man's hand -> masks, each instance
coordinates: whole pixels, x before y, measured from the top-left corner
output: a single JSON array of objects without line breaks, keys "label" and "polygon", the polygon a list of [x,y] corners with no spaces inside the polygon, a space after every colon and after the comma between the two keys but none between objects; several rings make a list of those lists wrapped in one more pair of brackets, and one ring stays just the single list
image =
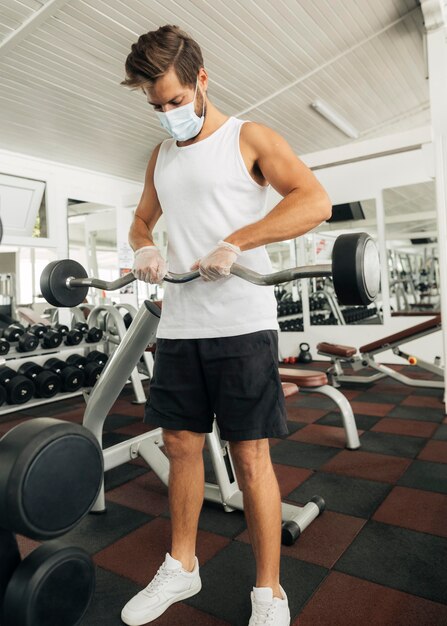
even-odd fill
[{"label": "man's hand", "polygon": [[156,246],[145,246],[135,251],[134,260],[132,271],[137,279],[153,284],[157,283],[161,283],[168,270],[166,261],[164,260]]},{"label": "man's hand", "polygon": [[200,274],[203,279],[207,281],[212,281],[229,275],[231,267],[241,253],[240,247],[221,240],[213,250],[204,257],[196,261],[190,269],[195,270],[199,269]]}]

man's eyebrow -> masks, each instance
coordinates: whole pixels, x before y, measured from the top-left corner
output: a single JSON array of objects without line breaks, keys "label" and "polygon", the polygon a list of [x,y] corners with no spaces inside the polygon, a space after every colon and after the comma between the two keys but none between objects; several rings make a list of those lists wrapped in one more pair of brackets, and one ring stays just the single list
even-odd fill
[{"label": "man's eyebrow", "polygon": [[[179,98],[183,96],[183,94],[180,94],[176,96],[172,98],[172,99],[165,103],[166,104],[172,103]],[[154,103],[150,101],[148,101],[149,104],[155,106],[161,106],[161,103]]]}]

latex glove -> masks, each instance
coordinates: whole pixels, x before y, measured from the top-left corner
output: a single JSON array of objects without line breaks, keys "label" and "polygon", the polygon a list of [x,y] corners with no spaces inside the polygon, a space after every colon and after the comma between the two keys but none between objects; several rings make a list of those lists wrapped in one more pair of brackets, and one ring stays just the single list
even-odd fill
[{"label": "latex glove", "polygon": [[145,246],[135,251],[132,271],[137,279],[153,284],[157,283],[161,283],[168,270],[166,261],[164,259],[156,246]]},{"label": "latex glove", "polygon": [[195,270],[199,269],[200,274],[203,279],[207,281],[212,281],[229,275],[231,267],[241,253],[240,248],[230,243],[220,240],[215,248],[204,257],[196,261],[190,269]]}]

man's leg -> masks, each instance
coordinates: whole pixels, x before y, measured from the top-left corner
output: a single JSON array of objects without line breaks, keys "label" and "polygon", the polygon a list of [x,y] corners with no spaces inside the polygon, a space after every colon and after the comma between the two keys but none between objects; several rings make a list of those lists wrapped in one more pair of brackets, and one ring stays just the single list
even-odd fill
[{"label": "man's leg", "polygon": [[271,460],[268,439],[247,441],[230,441],[230,449],[234,463],[238,482],[243,494],[244,510],[257,567],[256,587],[272,587],[274,597],[283,598],[279,586],[281,537],[281,498],[278,484]]},{"label": "man's leg", "polygon": [[194,565],[194,557],[196,553],[196,544],[198,521],[204,498],[204,468],[202,452],[205,438],[204,434],[163,429],[163,438],[166,450],[170,463],[169,488],[169,502],[171,515],[172,535],[172,548],[170,553],[172,557],[182,562],[184,569],[192,572]]}]

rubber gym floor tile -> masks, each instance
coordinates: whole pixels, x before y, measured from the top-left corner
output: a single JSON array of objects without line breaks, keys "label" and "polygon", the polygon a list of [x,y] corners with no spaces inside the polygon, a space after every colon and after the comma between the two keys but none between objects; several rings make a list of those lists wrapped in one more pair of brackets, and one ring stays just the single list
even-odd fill
[{"label": "rubber gym floor tile", "polygon": [[[95,555],[94,560],[96,564],[106,569],[130,579],[142,587],[146,586],[153,577],[165,558],[165,553],[171,550],[171,529],[170,520],[160,517],[142,526]],[[231,541],[227,538],[200,530],[198,532],[196,554],[201,566],[214,557]]]},{"label": "rubber gym floor tile", "polygon": [[111,432],[104,432],[102,439],[103,445],[103,449],[107,448],[127,440],[129,438],[119,433]]},{"label": "rubber gym floor tile", "polygon": [[43,416],[64,418],[64,412],[69,412],[78,411],[82,414],[85,410],[85,403],[82,395],[78,398],[74,399],[70,398],[63,400],[48,403],[28,408],[24,407],[23,413],[28,416],[37,417]]},{"label": "rubber gym floor tile", "polygon": [[377,432],[370,431],[360,436],[361,448],[364,451],[410,458],[415,458],[425,445],[427,439],[418,437]]},{"label": "rubber gym floor tile", "polygon": [[439,409],[416,407],[403,406],[401,405],[389,412],[388,417],[396,418],[411,419],[422,421],[441,423],[443,419],[443,411]]},{"label": "rubber gym floor tile", "polygon": [[447,606],[427,600],[338,572],[331,572],[329,576],[321,585],[292,626],[358,626],[362,624],[369,626],[437,626],[447,623]]},{"label": "rubber gym floor tile", "polygon": [[[317,424],[310,424],[287,439],[291,440],[341,448],[346,448],[346,435],[344,429],[340,427],[328,426]],[[360,431],[359,435],[363,432],[364,431]]]},{"label": "rubber gym floor tile", "polygon": [[415,460],[398,481],[397,485],[447,494],[447,465],[433,462]]},{"label": "rubber gym floor tile", "polygon": [[29,538],[22,535],[16,534],[17,543],[19,548],[20,554],[23,559],[30,553],[35,549],[41,545],[41,542],[33,540]]},{"label": "rubber gym floor tile", "polygon": [[332,472],[348,476],[392,483],[396,482],[402,475],[411,463],[411,460],[398,457],[367,452],[360,450],[353,451],[343,450],[319,469],[325,472]]},{"label": "rubber gym floor tile", "polygon": [[[251,613],[250,592],[256,581],[255,560],[250,546],[242,542],[232,542],[214,558],[210,560],[201,568],[202,590],[199,594],[184,601],[189,605],[226,620],[233,626],[246,626]],[[327,574],[327,569],[294,558],[281,556],[281,583],[288,596],[291,615],[294,618]]]},{"label": "rubber gym floor tile", "polygon": [[111,408],[110,413],[113,414],[122,414],[134,416],[142,420],[143,420],[145,404],[134,404],[128,399],[123,399],[119,398],[114,404]]},{"label": "rubber gym floor tile", "polygon": [[305,427],[306,423],[295,422],[293,421],[288,420],[287,422],[287,426],[289,430],[290,435]]},{"label": "rubber gym floor tile", "polygon": [[[357,428],[363,431],[369,430],[382,418],[367,415],[363,415],[360,413],[355,413],[355,419]],[[330,412],[315,423],[320,425],[342,427],[342,419],[340,413],[336,412]]]},{"label": "rubber gym floor tile", "polygon": [[418,459],[428,461],[443,463],[447,463],[447,441],[429,441],[421,452],[418,456]]},{"label": "rubber gym floor tile", "polygon": [[317,409],[305,407],[297,407],[291,406],[286,408],[287,416],[288,420],[293,421],[305,423],[312,423],[316,421],[322,417],[327,414],[327,410],[321,409]]},{"label": "rubber gym floor tile", "polygon": [[439,397],[442,401],[443,393],[443,389],[433,388],[422,388],[418,389],[413,389],[411,393],[416,396],[424,396]]},{"label": "rubber gym floor tile", "polygon": [[447,539],[373,521],[369,521],[335,566],[336,570],[383,585],[437,602],[447,603],[447,569],[445,565],[445,557],[447,549]]},{"label": "rubber gym floor tile", "polygon": [[116,488],[128,482],[149,471],[148,466],[144,467],[129,463],[124,464],[108,470],[105,474],[105,478],[104,483],[106,492]]},{"label": "rubber gym floor tile", "polygon": [[312,476],[288,495],[288,500],[296,502],[303,505],[315,495],[320,495],[325,501],[327,510],[362,518],[368,519],[383,501],[391,489],[391,486],[380,482],[318,472]]},{"label": "rubber gym floor tile", "polygon": [[16,419],[7,422],[1,423],[0,424],[0,438],[10,430],[16,426],[24,422],[29,421],[30,417],[25,417],[17,418],[15,414],[14,416]]},{"label": "rubber gym floor tile", "polygon": [[311,469],[317,469],[326,462],[338,453],[340,449],[292,441],[290,439],[282,442],[270,449],[272,462],[297,467],[301,467]]},{"label": "rubber gym floor tile", "polygon": [[309,478],[312,474],[312,470],[293,467],[275,463],[273,466],[279,485],[281,496],[283,498],[287,497],[290,492]]},{"label": "rubber gym floor tile", "polygon": [[127,435],[129,437],[134,437],[139,435],[144,434],[156,428],[156,426],[145,424],[138,418],[138,421],[132,424],[116,429],[114,432]]},{"label": "rubber gym floor tile", "polygon": [[443,410],[442,397],[425,396],[421,396],[409,395],[401,402],[401,406],[427,407],[432,408],[439,409]]},{"label": "rubber gym floor tile", "polygon": [[447,538],[447,496],[441,494],[403,487],[395,487],[380,506],[372,518],[376,521],[381,522]]},{"label": "rubber gym floor tile", "polygon": [[141,423],[141,419],[137,417],[125,414],[111,413],[113,414],[108,415],[105,421],[104,426],[104,431],[107,432],[114,431],[120,428],[131,425],[135,423]]},{"label": "rubber gym floor tile", "polygon": [[108,502],[106,514],[89,514],[71,531],[57,540],[65,545],[73,545],[82,547],[90,554],[94,554],[99,551],[112,544],[137,528],[153,519],[150,515],[128,508],[112,502]]},{"label": "rubber gym floor tile", "polygon": [[[245,517],[243,511],[235,510],[231,512],[226,512],[221,504],[205,501],[202,508],[199,519],[199,528],[204,531],[221,535],[225,537],[232,538],[241,533],[246,527]],[[163,517],[170,519],[170,512],[168,510],[163,513]]]},{"label": "rubber gym floor tile", "polygon": [[320,394],[305,392],[300,390],[300,392],[296,395],[291,397],[291,405],[295,407],[303,407],[329,410],[333,408],[334,403],[331,399]]},{"label": "rubber gym floor tile", "polygon": [[365,392],[360,394],[355,397],[355,402],[362,402],[371,403],[371,399],[373,398],[375,403],[395,404],[399,403],[402,399],[402,394],[389,392],[387,390],[386,392],[378,393]]},{"label": "rubber gym floor tile", "polygon": [[[148,488],[144,482],[136,479],[107,492],[106,501],[111,501],[136,510],[156,516],[168,511],[169,506],[168,496],[156,492]],[[146,474],[140,477],[145,478]]]},{"label": "rubber gym floor tile", "polygon": [[[377,417],[382,417],[388,414],[390,410],[394,408],[395,405],[391,403],[371,402],[360,402],[356,399],[351,402],[351,406],[354,414],[359,413],[366,415],[371,415]],[[375,394],[373,397],[375,398]]]},{"label": "rubber gym floor tile", "polygon": [[438,427],[436,423],[413,420],[409,420],[389,418],[383,418],[371,428],[371,432],[383,432],[398,435],[406,435],[427,438],[431,437]]},{"label": "rubber gym floor tile", "polygon": [[[331,568],[352,542],[367,520],[347,516],[329,511],[325,511],[302,533],[293,546],[281,546],[281,554],[315,564],[327,568]],[[249,544],[249,537],[247,529],[235,539]]]},{"label": "rubber gym floor tile", "polygon": [[434,436],[433,437],[434,440],[445,441],[447,441],[447,424],[442,424],[442,425],[438,427]]},{"label": "rubber gym floor tile", "polygon": [[198,626],[233,626],[228,622],[214,616],[194,608],[182,602],[173,605],[160,617],[156,620],[156,626],[189,626],[193,625]]}]

